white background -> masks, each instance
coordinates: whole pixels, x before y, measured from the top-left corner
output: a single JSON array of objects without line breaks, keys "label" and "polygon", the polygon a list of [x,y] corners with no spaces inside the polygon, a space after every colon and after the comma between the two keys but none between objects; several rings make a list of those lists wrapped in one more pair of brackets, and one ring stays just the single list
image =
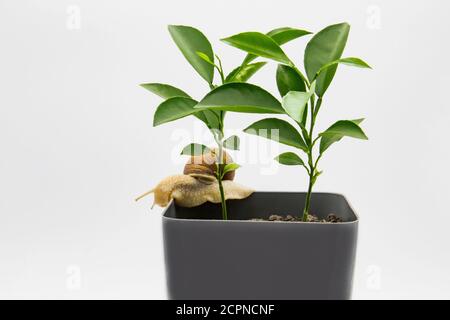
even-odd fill
[{"label": "white background", "polygon": [[[325,173],[318,180],[316,190],[340,192],[347,196],[361,218],[353,298],[450,298],[450,241],[448,200],[450,196],[448,132],[450,113],[447,100],[449,83],[449,1],[360,1],[301,1],[297,0],[219,1],[102,1],[72,0],[22,1],[0,0],[0,298],[127,298],[162,299],[166,297],[161,234],[161,209],[149,210],[151,198],[136,204],[131,199],[168,175],[182,172],[182,164],[173,159],[181,144],[173,135],[175,129],[190,132],[195,128],[191,117],[153,129],[152,117],[159,100],[138,86],[142,82],[172,83],[199,98],[208,91],[206,85],[185,60],[172,42],[166,28],[168,24],[194,25],[205,32],[228,71],[242,60],[243,53],[222,43],[217,39],[244,31],[267,31],[275,27],[290,26],[317,31],[330,24],[346,21],[353,26],[344,56],[361,56],[374,67],[373,71],[340,67],[321,109],[319,125],[322,129],[337,119],[367,118],[363,125],[370,138],[368,142],[347,139],[330,149],[321,166]],[[300,169],[280,166],[276,175],[262,175],[260,165],[243,165],[236,179],[259,190],[305,190],[307,179]],[[273,62],[252,80],[276,93]],[[227,125],[230,130],[240,130],[259,117],[253,115],[229,114]],[[285,45],[286,51],[300,66],[306,38]]]}]

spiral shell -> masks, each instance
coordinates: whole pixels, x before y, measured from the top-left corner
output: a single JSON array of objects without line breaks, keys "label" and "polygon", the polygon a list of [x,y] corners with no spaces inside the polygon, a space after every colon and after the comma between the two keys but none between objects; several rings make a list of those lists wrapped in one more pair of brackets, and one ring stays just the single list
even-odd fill
[{"label": "spiral shell", "polygon": [[[210,176],[215,178],[216,176],[217,165],[216,165],[218,149],[213,149],[201,155],[195,156],[191,156],[184,168],[183,174],[188,175],[201,175]],[[223,150],[223,163],[226,164],[232,163],[233,161],[232,157],[227,153]],[[234,170],[226,173],[222,180],[234,180],[235,174]]]}]

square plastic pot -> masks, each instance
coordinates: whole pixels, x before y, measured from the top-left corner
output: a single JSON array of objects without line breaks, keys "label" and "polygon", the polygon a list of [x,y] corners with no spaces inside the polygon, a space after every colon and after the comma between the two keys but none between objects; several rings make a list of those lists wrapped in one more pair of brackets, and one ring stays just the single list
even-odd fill
[{"label": "square plastic pot", "polygon": [[166,208],[163,217],[163,231],[168,293],[171,299],[350,299],[357,241],[358,219],[345,197],[339,194],[325,193],[316,193],[312,195],[311,212],[322,219],[332,212],[343,219],[343,223],[321,223],[249,221],[253,218],[267,218],[272,214],[300,216],[306,193],[282,192],[256,192],[246,199],[227,201],[229,220],[225,221],[221,220],[220,205],[209,203],[193,208],[181,208],[172,203]]}]

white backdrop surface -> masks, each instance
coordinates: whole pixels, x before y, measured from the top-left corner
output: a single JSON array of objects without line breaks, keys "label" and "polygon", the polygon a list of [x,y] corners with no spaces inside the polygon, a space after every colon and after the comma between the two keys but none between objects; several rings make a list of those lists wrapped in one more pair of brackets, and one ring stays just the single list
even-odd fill
[{"label": "white backdrop surface", "polygon": [[[326,97],[319,120],[319,127],[324,128],[337,119],[366,117],[364,127],[371,140],[364,142],[349,139],[332,148],[322,163],[323,174],[316,185],[317,190],[345,193],[361,217],[354,295],[355,299],[450,298],[450,232],[450,214],[447,201],[450,197],[450,152],[448,146],[450,111],[446,97],[449,81],[449,2],[443,0],[389,1],[383,0],[311,1],[288,0],[228,1],[146,1],[66,0],[28,1],[0,0],[0,298],[115,298],[162,299],[166,297],[162,249],[160,209],[149,210],[151,199],[135,204],[132,199],[164,177],[182,171],[182,164],[173,159],[180,145],[178,132],[192,132],[195,128],[191,118],[152,129],[153,112],[159,100],[138,86],[142,82],[165,82],[178,86],[200,98],[208,88],[184,59],[171,40],[166,28],[168,24],[194,25],[204,31],[229,70],[241,61],[243,53],[222,43],[217,39],[244,31],[265,31],[285,25],[317,31],[329,24],[346,21],[352,25],[346,56],[361,56],[375,68],[371,71],[340,67]],[[276,175],[262,174],[259,164],[245,165],[238,173],[239,182],[261,190],[305,190],[306,176],[293,167],[278,167]],[[227,127],[237,132],[259,117],[251,115],[229,114]],[[252,80],[276,93],[273,63]],[[285,50],[300,64],[306,39],[299,39],[287,45]],[[242,137],[248,145],[257,140]]]}]

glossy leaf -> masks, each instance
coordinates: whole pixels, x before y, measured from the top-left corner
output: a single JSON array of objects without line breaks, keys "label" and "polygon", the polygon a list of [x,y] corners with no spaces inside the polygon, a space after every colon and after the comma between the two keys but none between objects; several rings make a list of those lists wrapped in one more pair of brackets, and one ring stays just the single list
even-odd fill
[{"label": "glossy leaf", "polygon": [[[305,127],[306,127],[307,120],[308,116],[308,112],[306,111],[307,112],[303,112],[303,116],[302,120],[300,124],[303,129],[304,135],[305,136],[308,136],[307,132]],[[306,132],[306,135],[305,134]]]},{"label": "glossy leaf", "polygon": [[255,55],[267,58],[286,64],[290,63],[289,59],[278,44],[270,37],[261,33],[257,32],[244,32],[221,40],[230,45]]},{"label": "glossy leaf", "polygon": [[220,121],[219,123],[220,116],[219,112],[211,110],[205,110],[207,109],[204,110],[194,114],[194,116],[201,115],[205,118],[206,121],[204,121],[210,129],[219,129],[220,127]]},{"label": "glossy leaf", "polygon": [[[183,91],[177,88],[170,85],[157,83],[149,83],[145,84],[141,84],[142,87],[159,96],[165,99],[168,99],[176,97],[183,97],[191,99],[189,95]],[[207,115],[205,111],[201,112],[195,112],[194,116],[205,123],[209,128],[218,128],[218,121],[214,119],[208,119]],[[155,117],[154,121],[156,121],[156,125],[161,124],[167,122],[167,121],[160,120],[167,116],[164,111],[158,111],[158,114],[155,113]],[[173,108],[172,106],[168,108]]]},{"label": "glossy leaf", "polygon": [[215,65],[214,61],[211,60],[208,56],[208,55],[202,52],[196,52],[197,55],[206,62],[212,65],[212,66],[216,66]]},{"label": "glossy leaf", "polygon": [[[304,30],[287,27],[282,27],[269,31],[266,35],[270,37],[280,46],[288,42],[298,38],[305,35],[311,34],[311,32]],[[257,55],[251,54],[247,54],[242,64],[243,65],[247,64],[257,58]]]},{"label": "glossy leaf", "polygon": [[368,139],[363,130],[359,127],[359,123],[360,123],[365,119],[356,119],[354,120],[342,120],[338,121],[327,129],[327,130],[321,133],[320,153],[323,153],[330,146],[334,143],[340,140],[345,136],[366,140]]},{"label": "glossy leaf", "polygon": [[303,167],[304,163],[303,160],[296,154],[292,152],[288,152],[278,155],[275,159],[275,160],[284,165],[302,165]]},{"label": "glossy leaf", "polygon": [[199,110],[193,108],[198,102],[190,98],[182,97],[173,97],[163,102],[158,106],[156,111],[154,115],[153,125],[156,126],[172,121],[182,118],[195,113],[199,111]]},{"label": "glossy leaf", "polygon": [[283,98],[282,102],[282,106],[286,113],[293,119],[300,124],[305,136],[306,132],[305,127],[307,116],[307,108],[308,102],[311,97],[315,91],[316,82],[314,80],[311,84],[308,92],[303,92],[291,91],[286,95]]},{"label": "glossy leaf", "polygon": [[255,62],[257,63],[243,65],[236,68],[232,71],[230,73],[226,78],[225,81],[226,83],[233,82],[246,82],[259,70],[267,63],[265,62]]},{"label": "glossy leaf", "polygon": [[155,83],[144,83],[146,84],[141,84],[140,86],[153,93],[165,99],[168,99],[174,97],[185,97],[190,98],[190,96],[182,90],[167,84]]},{"label": "glossy leaf", "polygon": [[196,107],[198,109],[223,110],[238,112],[257,113],[285,113],[279,101],[268,92],[258,86],[246,83],[228,83],[214,89],[203,98]]},{"label": "glossy leaf", "polygon": [[210,149],[206,146],[202,144],[194,143],[192,143],[183,148],[181,155],[189,155],[194,156],[201,155],[205,153],[210,151]]},{"label": "glossy leaf", "polygon": [[197,52],[202,52],[208,57],[210,61],[214,61],[214,54],[210,43],[206,37],[198,30],[192,27],[186,26],[180,26],[170,25],[168,28],[171,35],[174,41],[184,56],[192,66],[200,75],[203,78],[209,83],[213,83],[214,70],[214,66],[204,60],[198,56]]},{"label": "glossy leaf", "polygon": [[244,130],[244,132],[255,135],[275,141],[284,144],[298,148],[305,151],[307,150],[307,147],[301,136],[297,130],[289,123],[283,120],[275,118],[268,118],[256,122],[251,125]]},{"label": "glossy leaf", "polygon": [[232,150],[239,150],[240,146],[240,140],[238,136],[234,135],[233,135],[224,140],[223,145],[226,148]]},{"label": "glossy leaf", "polygon": [[294,120],[299,123],[303,123],[304,113],[307,112],[307,105],[311,95],[309,92],[290,91],[289,93],[284,96],[282,102],[282,106],[288,115]]},{"label": "glossy leaf", "polygon": [[[327,150],[329,146],[330,146],[334,143],[341,140],[344,136],[341,134],[336,134],[332,135],[325,135],[321,137],[320,144],[320,153],[322,153],[326,150]],[[365,119],[362,118],[360,119],[349,120],[351,121],[358,125]]]},{"label": "glossy leaf", "polygon": [[306,88],[305,84],[300,76],[292,67],[285,65],[279,64],[276,73],[276,80],[279,93],[283,97],[290,91],[300,91],[305,92]]},{"label": "glossy leaf", "polygon": [[225,174],[231,171],[237,170],[237,169],[241,167],[239,164],[233,163],[229,163],[224,166],[222,174],[222,179],[225,175]]},{"label": "glossy leaf", "polygon": [[[333,25],[327,27],[316,34],[313,37],[306,46],[304,57],[304,63],[307,76],[310,81],[314,79],[316,74],[323,66],[340,58],[345,47],[349,32],[350,26],[346,23],[339,24]],[[338,65],[333,65],[320,74],[317,78],[316,92],[318,96],[323,96],[330,84],[335,74]]]},{"label": "glossy leaf", "polygon": [[210,124],[208,120],[203,111],[199,111],[201,112],[197,112],[193,114],[194,116],[206,124],[208,128],[211,128]]},{"label": "glossy leaf", "polygon": [[359,125],[354,122],[355,121],[347,120],[340,120],[335,123],[331,126],[325,131],[320,134],[325,136],[339,134],[345,136],[361,139],[367,140],[368,138],[367,137],[359,126]]},{"label": "glossy leaf", "polygon": [[312,33],[306,30],[305,30],[287,27],[282,27],[270,31],[266,34],[274,40],[277,44],[282,45],[293,40]]},{"label": "glossy leaf", "polygon": [[322,72],[330,67],[338,64],[342,64],[357,67],[363,68],[367,68],[371,69],[371,68],[366,62],[359,58],[353,57],[347,57],[349,58],[344,58],[333,61],[327,64],[320,68],[318,72],[316,74],[316,78]]}]

